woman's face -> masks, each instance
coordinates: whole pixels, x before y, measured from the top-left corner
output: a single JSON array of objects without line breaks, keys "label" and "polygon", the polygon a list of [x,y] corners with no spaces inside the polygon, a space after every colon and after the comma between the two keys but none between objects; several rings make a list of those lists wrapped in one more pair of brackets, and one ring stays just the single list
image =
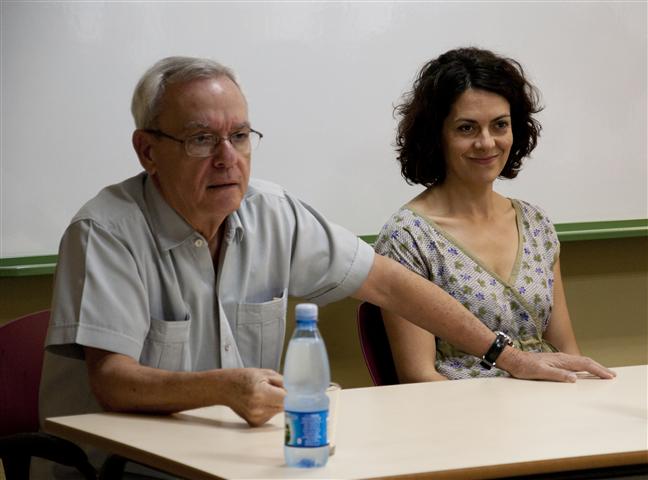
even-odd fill
[{"label": "woman's face", "polygon": [[442,132],[443,146],[446,165],[446,181],[470,184],[493,183],[503,169],[508,159],[513,140],[509,102],[502,96],[485,90],[468,89],[457,98],[444,122]]}]

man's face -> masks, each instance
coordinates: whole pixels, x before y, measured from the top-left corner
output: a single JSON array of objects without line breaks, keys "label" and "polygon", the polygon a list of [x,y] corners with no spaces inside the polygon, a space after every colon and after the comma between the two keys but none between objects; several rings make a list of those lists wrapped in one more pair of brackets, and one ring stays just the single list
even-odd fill
[{"label": "man's face", "polygon": [[[221,140],[213,155],[206,157],[195,157],[187,155],[185,145],[165,137],[144,133],[148,138],[146,160],[142,160],[142,153],[138,150],[142,164],[157,184],[167,202],[197,230],[210,239],[215,233],[214,226],[218,227],[228,215],[238,208],[247,189],[250,171],[250,152],[241,153],[228,140]],[[156,125],[156,129],[183,141],[197,134],[214,134],[222,139],[249,127],[246,101],[237,85],[226,76],[209,78],[169,85],[164,93]]]}]

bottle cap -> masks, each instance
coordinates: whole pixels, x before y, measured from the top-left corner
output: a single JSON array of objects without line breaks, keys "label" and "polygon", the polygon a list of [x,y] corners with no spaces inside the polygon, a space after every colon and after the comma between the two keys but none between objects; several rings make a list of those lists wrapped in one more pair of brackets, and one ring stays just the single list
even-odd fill
[{"label": "bottle cap", "polygon": [[318,309],[317,305],[310,303],[302,303],[296,305],[295,310],[296,321],[317,321],[318,315]]}]

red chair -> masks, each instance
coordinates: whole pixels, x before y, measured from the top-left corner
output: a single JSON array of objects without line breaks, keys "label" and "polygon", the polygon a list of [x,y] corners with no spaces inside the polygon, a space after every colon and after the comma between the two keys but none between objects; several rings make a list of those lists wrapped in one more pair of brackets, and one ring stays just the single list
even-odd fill
[{"label": "red chair", "polygon": [[39,431],[38,394],[41,375],[45,340],[49,319],[49,311],[46,310],[21,317],[0,327],[0,453],[7,480],[28,480],[31,456],[41,457],[62,464],[74,467],[87,479],[96,479],[96,471],[88,461],[86,454],[80,447],[68,441]]},{"label": "red chair", "polygon": [[363,356],[373,382],[375,386],[399,384],[388,338],[386,333],[380,308],[372,304],[363,301],[358,308],[357,321],[358,330]]}]

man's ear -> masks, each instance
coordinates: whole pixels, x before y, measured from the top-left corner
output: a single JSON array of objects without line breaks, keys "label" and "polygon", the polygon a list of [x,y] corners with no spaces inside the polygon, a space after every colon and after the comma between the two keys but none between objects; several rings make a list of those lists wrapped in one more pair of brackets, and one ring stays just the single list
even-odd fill
[{"label": "man's ear", "polygon": [[152,150],[151,135],[139,129],[138,129],[133,132],[132,141],[133,146],[138,156],[140,163],[145,170],[152,176],[156,173],[157,166],[152,154]]}]

